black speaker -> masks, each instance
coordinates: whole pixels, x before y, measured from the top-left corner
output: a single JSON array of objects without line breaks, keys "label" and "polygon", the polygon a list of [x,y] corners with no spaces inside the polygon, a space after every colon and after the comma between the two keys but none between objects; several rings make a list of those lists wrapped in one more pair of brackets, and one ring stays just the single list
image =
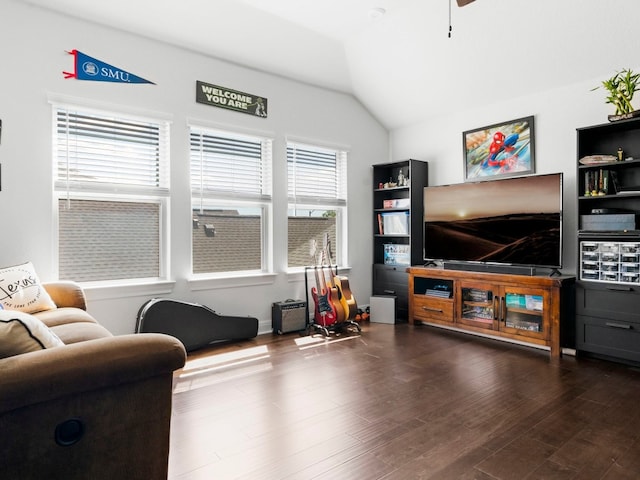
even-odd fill
[{"label": "black speaker", "polygon": [[288,299],[282,302],[276,302],[272,304],[272,327],[274,333],[280,334],[304,330],[307,324],[306,319],[306,301]]},{"label": "black speaker", "polygon": [[536,268],[531,266],[507,265],[496,264],[474,263],[455,262],[451,261],[446,261],[442,263],[445,270],[459,270],[475,272],[482,272],[531,276],[536,276]]}]

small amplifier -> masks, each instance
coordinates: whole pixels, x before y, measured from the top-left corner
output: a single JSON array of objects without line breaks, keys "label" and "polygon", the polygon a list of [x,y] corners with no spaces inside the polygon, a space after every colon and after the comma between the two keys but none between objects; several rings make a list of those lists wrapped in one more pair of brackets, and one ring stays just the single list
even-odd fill
[{"label": "small amplifier", "polygon": [[288,299],[282,302],[276,302],[272,304],[272,327],[274,333],[280,334],[304,330],[307,326],[306,311],[306,301]]}]

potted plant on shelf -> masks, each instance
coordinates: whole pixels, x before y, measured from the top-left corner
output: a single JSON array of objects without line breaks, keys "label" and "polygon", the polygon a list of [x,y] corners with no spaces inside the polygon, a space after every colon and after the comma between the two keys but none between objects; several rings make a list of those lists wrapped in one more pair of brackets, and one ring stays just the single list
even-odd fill
[{"label": "potted plant on shelf", "polygon": [[[602,81],[602,86],[607,90],[609,94],[606,99],[606,103],[610,103],[614,105],[616,109],[615,114],[608,116],[609,121],[614,121],[631,118],[640,115],[640,110],[634,110],[631,102],[635,92],[640,85],[640,74],[636,74],[630,69],[624,69],[606,80]],[[595,87],[594,90],[600,87]]]}]

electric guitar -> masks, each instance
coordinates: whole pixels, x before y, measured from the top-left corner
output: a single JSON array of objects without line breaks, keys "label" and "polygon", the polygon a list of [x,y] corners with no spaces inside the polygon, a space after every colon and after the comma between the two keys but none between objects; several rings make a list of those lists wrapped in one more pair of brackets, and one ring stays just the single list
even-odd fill
[{"label": "electric guitar", "polygon": [[323,282],[320,281],[320,276],[318,272],[318,266],[315,266],[314,269],[316,284],[311,290],[312,295],[315,305],[315,310],[314,314],[316,323],[324,327],[332,325],[336,322],[337,318],[336,311],[329,298],[330,294]]},{"label": "electric guitar", "polygon": [[330,294],[320,281],[320,277],[318,271],[317,243],[315,239],[311,239],[310,244],[310,254],[311,262],[314,266],[314,270],[316,286],[311,288],[311,295],[314,301],[315,310],[314,311],[314,315],[315,323],[324,327],[332,325],[336,320],[336,315],[328,296]]}]

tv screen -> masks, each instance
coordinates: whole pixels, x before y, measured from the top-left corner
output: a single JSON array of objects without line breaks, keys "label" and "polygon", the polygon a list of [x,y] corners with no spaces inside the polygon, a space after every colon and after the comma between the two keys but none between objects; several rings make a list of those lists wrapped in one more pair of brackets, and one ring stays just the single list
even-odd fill
[{"label": "tv screen", "polygon": [[436,260],[464,262],[475,262],[557,268],[562,268],[562,173],[503,178],[498,180],[428,187],[424,187],[424,261]]}]

